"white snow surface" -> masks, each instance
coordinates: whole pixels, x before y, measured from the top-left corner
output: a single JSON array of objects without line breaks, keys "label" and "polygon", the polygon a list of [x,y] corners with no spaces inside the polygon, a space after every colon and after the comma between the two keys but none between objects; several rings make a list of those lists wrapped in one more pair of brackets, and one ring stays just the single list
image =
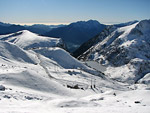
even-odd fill
[{"label": "white snow surface", "polygon": [[24,30],[14,33],[6,35],[0,35],[0,40],[7,41],[7,42],[11,42],[20,47],[26,49],[36,48],[43,47],[54,47],[60,44],[62,44],[62,40],[59,38],[54,38],[50,37],[40,36],[27,30]]},{"label": "white snow surface", "polygon": [[150,100],[147,98],[150,98],[150,88],[149,84],[143,84],[143,82],[138,84],[130,85],[126,83],[119,82],[115,80],[110,79],[109,77],[97,72],[97,71],[86,66],[81,62],[72,57],[69,53],[64,50],[60,48],[51,46],[40,48],[35,48],[31,50],[25,50],[20,46],[12,42],[6,40],[4,41],[0,41],[0,113],[64,113],[103,113],[107,112],[112,113],[130,113],[128,112],[137,113],[149,113],[150,109]]},{"label": "white snow surface", "polygon": [[19,61],[24,62],[32,63],[36,63],[37,61],[34,57],[36,56],[32,54],[28,54],[30,53],[13,44],[8,42],[0,41],[0,57],[3,57],[4,60],[6,58],[7,59]]},{"label": "white snow surface", "polygon": [[44,48],[38,49],[34,49],[34,51],[45,56],[46,57],[47,57],[53,60],[58,62],[62,67],[70,69],[75,68],[77,69],[78,67],[81,68],[86,68],[85,65],[84,65],[79,61],[74,58],[67,52],[65,50],[58,47],[53,47],[49,48]]}]

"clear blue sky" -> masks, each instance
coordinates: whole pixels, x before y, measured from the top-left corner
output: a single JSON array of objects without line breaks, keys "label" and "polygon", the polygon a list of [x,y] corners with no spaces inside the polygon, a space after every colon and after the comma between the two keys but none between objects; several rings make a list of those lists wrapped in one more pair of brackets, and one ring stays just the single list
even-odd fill
[{"label": "clear blue sky", "polygon": [[134,20],[150,19],[150,0],[0,0],[0,21],[10,23],[19,23],[23,24],[24,23],[28,24],[35,23],[49,23],[53,24],[62,23],[68,23],[81,20],[87,20],[92,19],[97,20],[102,23],[106,23],[109,24],[123,22]]}]

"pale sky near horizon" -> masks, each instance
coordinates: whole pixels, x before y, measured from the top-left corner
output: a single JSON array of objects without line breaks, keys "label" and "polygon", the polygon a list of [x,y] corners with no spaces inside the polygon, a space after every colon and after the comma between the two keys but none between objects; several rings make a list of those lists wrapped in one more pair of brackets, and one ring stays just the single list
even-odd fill
[{"label": "pale sky near horizon", "polygon": [[77,21],[85,21],[90,19],[97,20],[101,23],[110,24],[125,22],[129,21],[136,20],[150,19],[150,0],[0,0],[0,21],[3,22],[9,23],[28,24],[26,25],[33,24],[65,24]]}]

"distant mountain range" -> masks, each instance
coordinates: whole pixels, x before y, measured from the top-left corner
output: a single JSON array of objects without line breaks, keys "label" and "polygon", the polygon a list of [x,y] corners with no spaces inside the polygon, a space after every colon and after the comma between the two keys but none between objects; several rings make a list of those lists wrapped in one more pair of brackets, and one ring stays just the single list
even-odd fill
[{"label": "distant mountain range", "polygon": [[11,24],[5,23],[0,22],[0,35],[2,35],[17,32],[21,30],[28,30],[34,33],[36,33],[45,36],[60,38],[63,40],[67,47],[69,52],[73,52],[74,51],[83,43],[88,40],[92,37],[96,35],[103,30],[106,26],[107,25],[101,24],[95,20],[90,20],[88,21],[80,21],[72,23],[68,25],[47,25],[37,24],[30,26],[25,25],[25,26]]},{"label": "distant mountain range", "polygon": [[60,25],[47,25],[39,24],[35,24],[31,26],[25,26],[25,30],[26,29],[34,33],[40,34],[41,35],[46,33],[47,32],[48,32],[54,28],[57,28],[67,26],[62,24]]},{"label": "distant mountain range", "polygon": [[30,26],[26,25],[22,26],[23,25],[18,25],[6,23],[0,22],[0,35],[9,34],[9,33],[13,33],[17,32],[21,30],[28,30],[34,33],[40,34],[40,35],[45,33],[49,31],[54,28],[66,26],[64,25],[49,25],[39,24],[35,24]]},{"label": "distant mountain range", "polygon": [[25,30],[25,27],[24,26],[16,25],[11,24],[13,25],[9,25],[1,24],[0,27],[0,35],[6,35],[4,34],[14,33],[21,30]]},{"label": "distant mountain range", "polygon": [[0,26],[11,26],[12,24],[0,22]]},{"label": "distant mountain range", "polygon": [[73,23],[70,24],[66,26],[62,27],[55,28],[43,35],[46,35],[44,36],[57,37],[62,38],[63,40],[66,44],[69,51],[72,52],[76,50],[80,45],[88,40],[92,37],[96,35],[102,31],[106,26],[107,25],[101,24],[97,21],[95,20],[90,20],[88,21],[80,21]]},{"label": "distant mountain range", "polygon": [[[27,26],[27,25],[24,26],[12,24],[0,22],[0,35],[4,35],[6,34],[13,33],[17,32],[21,30],[28,30],[34,33],[36,33],[40,35],[51,37],[61,38],[64,42],[66,45],[68,51],[72,53],[77,57],[78,56],[89,48],[91,45],[86,46],[83,50],[84,51],[79,50],[84,46],[80,47],[83,43],[85,43],[89,40],[91,44],[93,39],[90,39],[93,37],[97,35],[106,28],[107,30],[108,25],[100,24],[98,21],[94,20],[90,20],[88,21],[80,21],[72,23],[68,25],[51,25],[35,24],[31,26]],[[130,21],[132,22],[123,23],[114,25],[117,29],[117,27],[121,27],[132,24],[138,21]]]}]

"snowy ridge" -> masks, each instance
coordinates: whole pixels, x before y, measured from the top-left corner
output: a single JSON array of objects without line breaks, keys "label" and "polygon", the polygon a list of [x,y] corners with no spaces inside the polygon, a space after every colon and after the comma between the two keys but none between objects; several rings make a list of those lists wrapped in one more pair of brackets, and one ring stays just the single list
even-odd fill
[{"label": "snowy ridge", "polygon": [[109,75],[113,78],[123,81],[134,82],[136,82],[146,74],[150,72],[149,68],[150,64],[149,65],[150,57],[150,50],[149,52],[150,44],[150,20],[144,20],[134,24],[116,29],[116,30],[109,35],[102,41],[92,47],[83,54],[83,59],[92,60],[94,60],[104,65],[108,66],[107,71],[106,69],[105,74]]},{"label": "snowy ridge", "polygon": [[55,38],[40,36],[27,30],[22,30],[24,31],[21,31],[14,33],[6,35],[2,35],[0,36],[0,40],[1,40],[13,43],[18,46],[24,49],[29,49],[41,47],[49,47],[62,46],[63,48],[63,43],[61,39],[59,38]]}]

